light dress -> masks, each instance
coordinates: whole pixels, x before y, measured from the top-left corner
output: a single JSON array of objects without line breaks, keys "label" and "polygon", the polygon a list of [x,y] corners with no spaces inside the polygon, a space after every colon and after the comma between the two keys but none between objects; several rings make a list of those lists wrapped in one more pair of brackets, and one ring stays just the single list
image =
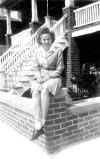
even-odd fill
[{"label": "light dress", "polygon": [[32,67],[34,71],[34,76],[40,74],[41,78],[41,79],[47,75],[49,75],[50,78],[47,81],[43,82],[38,82],[37,79],[34,78],[32,82],[32,87],[31,85],[32,92],[40,91],[44,89],[45,88],[49,90],[49,91],[52,95],[56,95],[61,87],[62,85],[61,75],[63,68],[64,70],[63,57],[62,50],[60,48],[54,49],[50,49],[49,51],[45,51],[41,46],[35,50],[33,60],[33,65]]}]

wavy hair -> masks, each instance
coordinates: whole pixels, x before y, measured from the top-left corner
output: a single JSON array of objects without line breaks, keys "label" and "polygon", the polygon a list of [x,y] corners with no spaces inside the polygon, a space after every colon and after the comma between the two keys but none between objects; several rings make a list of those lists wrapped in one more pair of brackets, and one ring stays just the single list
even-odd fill
[{"label": "wavy hair", "polygon": [[41,28],[38,33],[37,38],[37,42],[40,46],[42,44],[41,41],[41,35],[45,34],[49,34],[51,36],[52,42],[53,43],[55,39],[55,35],[54,32],[50,31],[48,27],[43,27],[45,28]]}]

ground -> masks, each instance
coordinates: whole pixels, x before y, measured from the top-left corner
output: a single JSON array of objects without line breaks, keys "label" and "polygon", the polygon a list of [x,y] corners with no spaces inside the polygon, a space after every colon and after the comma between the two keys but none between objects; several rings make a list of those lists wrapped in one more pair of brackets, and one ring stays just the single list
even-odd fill
[{"label": "ground", "polygon": [[3,124],[0,120],[0,158],[3,159],[32,159],[36,158],[37,159],[68,159],[66,158],[71,159],[85,159],[89,158],[94,159],[100,159],[100,137],[95,139],[90,140],[83,143],[79,143],[74,145],[67,148],[66,148],[60,152],[58,152],[55,154],[51,155],[44,151],[40,146],[33,142],[28,140],[28,139],[18,133],[10,127],[4,123]]}]

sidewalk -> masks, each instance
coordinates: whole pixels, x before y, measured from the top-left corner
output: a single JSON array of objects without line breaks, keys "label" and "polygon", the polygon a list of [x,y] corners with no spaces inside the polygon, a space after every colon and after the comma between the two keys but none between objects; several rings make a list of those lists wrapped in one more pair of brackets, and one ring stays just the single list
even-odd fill
[{"label": "sidewalk", "polygon": [[36,159],[34,158],[39,159],[89,159],[87,158],[96,159],[100,159],[100,138],[93,139],[86,142],[85,142],[78,144],[73,145],[69,147],[67,147],[63,150],[62,151],[52,155],[48,154],[44,150],[43,148],[42,148],[38,145],[32,141],[30,141],[26,138],[18,133],[10,127],[4,123],[3,124],[0,120],[0,158],[3,159]]}]

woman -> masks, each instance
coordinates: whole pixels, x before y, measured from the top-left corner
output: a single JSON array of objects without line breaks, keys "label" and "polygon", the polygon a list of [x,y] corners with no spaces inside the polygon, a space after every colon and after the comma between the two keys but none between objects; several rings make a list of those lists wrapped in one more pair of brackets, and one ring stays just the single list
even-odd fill
[{"label": "woman", "polygon": [[34,71],[34,79],[32,82],[32,98],[36,99],[35,100],[35,115],[36,119],[35,124],[35,134],[37,134],[43,127],[45,123],[47,115],[49,104],[50,99],[50,95],[51,95],[55,96],[61,87],[61,74],[64,67],[63,60],[62,52],[61,49],[54,47],[56,48],[53,48],[51,47],[55,39],[54,33],[50,32],[51,31],[47,28],[44,28],[39,32],[38,37],[38,43],[39,47],[35,50],[34,57],[33,67]]}]

